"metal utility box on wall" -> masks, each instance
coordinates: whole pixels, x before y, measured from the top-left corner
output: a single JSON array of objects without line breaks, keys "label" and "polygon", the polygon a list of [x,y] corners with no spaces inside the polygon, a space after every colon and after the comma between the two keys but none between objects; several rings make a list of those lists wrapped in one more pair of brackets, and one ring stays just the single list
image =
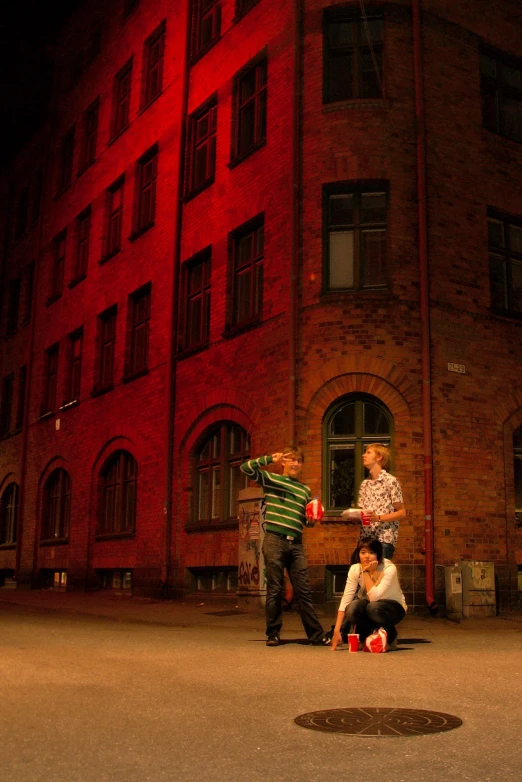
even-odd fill
[{"label": "metal utility box on wall", "polygon": [[462,608],[464,617],[473,618],[496,616],[496,604],[494,564],[490,562],[478,561],[461,561],[460,566],[462,573]]},{"label": "metal utility box on wall", "polygon": [[238,510],[239,532],[238,555],[238,598],[244,603],[252,601],[264,606],[266,598],[266,572],[262,548],[264,536],[264,494],[260,488],[248,488],[240,491],[238,495]]},{"label": "metal utility box on wall", "polygon": [[462,576],[462,571],[458,563],[454,565],[445,567],[445,582],[446,608],[448,619],[457,620],[461,618],[463,614],[463,599]]}]

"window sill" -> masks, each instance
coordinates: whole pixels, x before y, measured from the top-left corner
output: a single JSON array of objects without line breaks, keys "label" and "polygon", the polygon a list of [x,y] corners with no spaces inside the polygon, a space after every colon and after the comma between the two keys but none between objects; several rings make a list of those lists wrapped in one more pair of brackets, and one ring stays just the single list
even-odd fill
[{"label": "window sill", "polygon": [[327,300],[332,299],[356,296],[366,296],[375,295],[379,298],[393,298],[392,294],[389,288],[361,288],[357,289],[341,289],[323,290],[321,293],[321,299]]},{"label": "window sill", "polygon": [[256,143],[246,151],[230,160],[227,165],[229,169],[233,169],[261,148],[266,145],[266,137],[260,141]]},{"label": "window sill", "polygon": [[196,53],[191,56],[189,60],[189,64],[191,68],[195,66],[221,39],[221,34],[216,37],[209,42],[200,50]]},{"label": "window sill", "polygon": [[68,545],[69,541],[68,537],[59,537],[61,538],[45,539],[40,540],[40,546],[44,547],[48,547],[58,545],[62,546],[64,545]]},{"label": "window sill", "polygon": [[522,144],[522,139],[518,140],[503,134],[499,131],[492,130],[484,126],[482,126],[487,135],[492,137],[498,140],[498,141],[512,143],[519,145]]},{"label": "window sill", "polygon": [[54,199],[55,203],[56,202],[70,189],[72,183],[68,183],[68,184],[55,194]]},{"label": "window sill", "polygon": [[153,103],[157,101],[159,97],[163,94],[163,89],[161,89],[154,97],[150,98],[147,103],[143,104],[140,108],[137,113],[137,116],[141,116]]},{"label": "window sill", "polygon": [[260,0],[251,0],[251,2],[246,3],[241,11],[237,12],[232,21],[233,24],[236,24],[242,20],[255,6],[259,4]]},{"label": "window sill", "polygon": [[98,262],[99,265],[103,265],[117,255],[121,251],[121,247],[117,247],[110,252],[103,256]]},{"label": "window sill", "polygon": [[89,168],[93,166],[96,161],[96,158],[93,158],[93,159],[83,164],[81,168],[77,171],[76,177],[78,178],[82,176]]},{"label": "window sill", "polygon": [[226,339],[230,339],[235,337],[245,332],[255,328],[262,323],[262,318],[259,317],[254,320],[242,323],[226,329],[222,334],[222,338]]},{"label": "window sill", "polygon": [[207,341],[204,343],[199,344],[196,346],[192,346],[181,350],[177,353],[176,358],[178,360],[182,360],[188,358],[197,354],[209,347],[209,342]]},{"label": "window sill", "polygon": [[185,532],[198,532],[217,531],[229,529],[238,529],[238,518],[233,518],[224,521],[220,520],[213,521],[189,522],[185,525]]},{"label": "window sill", "polygon": [[94,388],[91,393],[92,398],[93,397],[97,397],[109,392],[113,390],[114,389],[114,385],[112,383],[111,385],[105,386],[104,387]]},{"label": "window sill", "polygon": [[124,375],[121,379],[122,383],[126,384],[146,375],[149,373],[148,367],[147,367],[132,373]]},{"label": "window sill", "polygon": [[10,431],[0,434],[0,442],[9,439],[12,435],[13,434]]},{"label": "window sill", "polygon": [[50,306],[62,297],[62,293],[58,293],[48,297],[45,303],[45,306]]},{"label": "window sill", "polygon": [[491,308],[490,311],[492,315],[499,319],[503,320],[507,322],[516,323],[522,322],[522,312],[518,312],[514,311]]},{"label": "window sill", "polygon": [[75,399],[67,402],[64,402],[59,408],[59,412],[63,412],[70,409],[71,408],[76,407],[80,404],[80,400],[79,399]]},{"label": "window sill", "polygon": [[130,122],[128,122],[124,127],[119,130],[112,136],[108,142],[108,146],[110,146],[119,139],[124,132],[130,127]]},{"label": "window sill", "polygon": [[390,101],[383,97],[379,98],[357,98],[345,99],[337,101],[329,101],[323,100],[322,113],[329,113],[335,111],[354,108],[357,109],[390,108]]},{"label": "window sill", "polygon": [[87,276],[88,275],[85,274],[73,279],[69,282],[68,287],[69,289],[73,289],[75,287],[84,280],[85,280]]},{"label": "window sill", "polygon": [[151,221],[151,222],[147,224],[132,232],[128,237],[129,241],[133,242],[143,235],[145,233],[155,225],[155,221]]},{"label": "window sill", "polygon": [[186,204],[189,202],[210,186],[214,184],[216,178],[213,176],[193,189],[189,192],[183,197],[183,203]]},{"label": "window sill", "polygon": [[49,411],[41,413],[37,420],[39,422],[41,422],[49,419],[53,417],[54,417],[55,413],[54,411]]},{"label": "window sill", "polygon": [[107,540],[124,539],[129,539],[135,537],[135,530],[130,530],[122,532],[117,532],[99,533],[95,534],[95,542],[102,542]]},{"label": "window sill", "polygon": [[0,544],[0,550],[2,551],[11,550],[15,550],[17,545],[15,542],[10,542],[6,543]]}]

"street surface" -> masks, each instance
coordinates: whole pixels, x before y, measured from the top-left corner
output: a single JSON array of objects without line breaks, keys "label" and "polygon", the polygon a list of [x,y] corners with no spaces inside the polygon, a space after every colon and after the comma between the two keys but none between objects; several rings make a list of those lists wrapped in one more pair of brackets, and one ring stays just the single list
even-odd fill
[{"label": "street surface", "polygon": [[[356,778],[390,782],[454,780],[479,782],[519,780],[522,775],[521,708],[522,616],[466,621],[457,626],[447,620],[409,617],[400,626],[398,653],[373,655],[289,643],[277,648],[265,648],[263,615],[257,611],[231,616],[215,615],[216,607],[121,602],[123,621],[117,621],[118,603],[96,605],[96,596],[77,598],[84,603],[75,609],[71,598],[63,597],[63,605],[35,607],[0,597],[1,746],[0,779],[18,782],[192,781],[219,782],[326,782]],[[464,720],[460,728],[436,735],[369,738],[316,732],[295,725],[294,717],[310,711],[345,707],[390,707],[427,709],[452,714]],[[283,638],[304,638],[297,615],[285,615]]]}]

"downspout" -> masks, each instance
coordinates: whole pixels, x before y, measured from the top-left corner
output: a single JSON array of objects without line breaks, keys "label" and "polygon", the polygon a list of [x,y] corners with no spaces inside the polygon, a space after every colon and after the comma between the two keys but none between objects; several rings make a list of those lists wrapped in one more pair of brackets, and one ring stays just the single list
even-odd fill
[{"label": "downspout", "polygon": [[416,124],[417,132],[417,176],[419,251],[420,293],[422,378],[423,440],[424,501],[425,573],[425,596],[430,612],[435,613],[438,608],[434,598],[434,539],[432,427],[430,324],[427,225],[426,166],[425,121],[420,10],[420,0],[412,0],[414,65]]},{"label": "downspout", "polygon": [[174,247],[173,270],[170,303],[170,321],[167,363],[167,395],[165,453],[165,498],[163,510],[165,517],[164,559],[161,570],[162,593],[164,598],[168,597],[169,588],[176,585],[172,583],[172,547],[174,547],[174,565],[179,568],[179,535],[174,527],[173,510],[173,489],[174,443],[176,396],[176,357],[178,334],[178,297],[181,256],[181,236],[185,167],[186,122],[189,90],[190,56],[190,2],[185,3],[186,15],[185,53],[182,77],[182,94],[179,124],[180,129],[178,151],[178,183],[176,197],[176,209],[174,223]]},{"label": "downspout", "polygon": [[301,190],[301,69],[302,0],[295,0],[294,42],[293,105],[292,130],[292,218],[291,257],[288,324],[288,361],[289,365],[288,428],[288,443],[294,443],[296,435],[297,349],[297,316],[299,293],[300,208]]}]

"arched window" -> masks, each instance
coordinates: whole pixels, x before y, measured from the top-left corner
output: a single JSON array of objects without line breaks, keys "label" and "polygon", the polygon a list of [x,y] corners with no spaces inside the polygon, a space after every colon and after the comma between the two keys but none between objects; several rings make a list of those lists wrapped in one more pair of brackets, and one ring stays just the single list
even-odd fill
[{"label": "arched window", "polygon": [[97,528],[98,535],[127,533],[133,533],[135,529],[136,513],[137,478],[137,461],[127,452],[122,450],[114,453],[103,466],[100,475],[100,509]]},{"label": "arched window", "polygon": [[9,483],[2,495],[0,502],[0,545],[12,545],[16,543],[17,537],[18,501],[18,485],[15,483]]},{"label": "arched window", "polygon": [[239,490],[248,487],[248,480],[239,469],[241,463],[247,459],[249,454],[249,435],[239,426],[227,422],[223,422],[211,430],[195,453],[194,508],[194,523],[226,521],[237,518],[237,497]]},{"label": "arched window", "polygon": [[44,486],[43,494],[41,540],[67,539],[69,533],[71,500],[71,482],[69,474],[63,468],[58,468],[51,473]]},{"label": "arched window", "polygon": [[515,500],[515,513],[517,524],[522,524],[522,425],[514,432],[513,437],[514,465]]},{"label": "arched window", "polygon": [[337,401],[329,410],[324,419],[325,453],[323,495],[326,499],[325,504],[330,511],[340,512],[356,503],[359,486],[365,477],[362,457],[367,445],[373,442],[379,442],[387,446],[391,445],[393,433],[393,419],[388,409],[373,396],[362,395],[349,395]]}]

